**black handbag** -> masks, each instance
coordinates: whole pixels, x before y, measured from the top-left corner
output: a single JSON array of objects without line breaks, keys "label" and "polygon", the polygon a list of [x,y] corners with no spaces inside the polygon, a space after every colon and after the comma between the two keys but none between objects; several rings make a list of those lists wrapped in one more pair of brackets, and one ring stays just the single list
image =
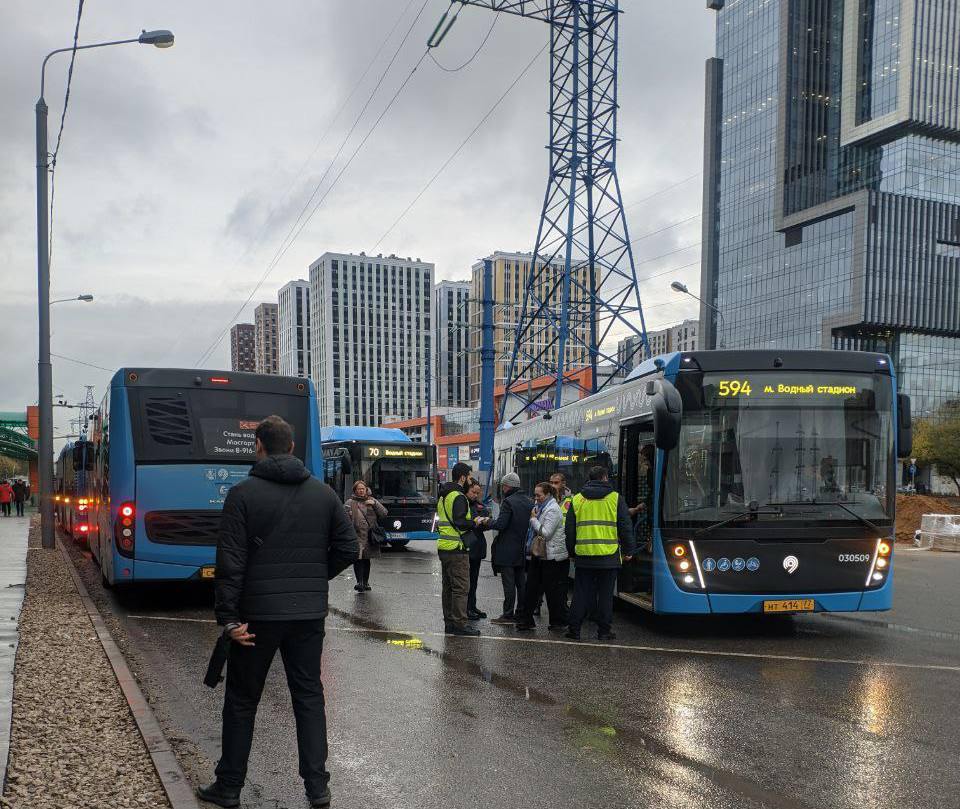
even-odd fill
[{"label": "black handbag", "polygon": [[369,544],[378,547],[387,543],[387,535],[385,530],[379,523],[371,524],[366,512],[362,509],[364,504],[360,504],[359,507],[362,515],[368,527],[368,533],[367,538]]}]

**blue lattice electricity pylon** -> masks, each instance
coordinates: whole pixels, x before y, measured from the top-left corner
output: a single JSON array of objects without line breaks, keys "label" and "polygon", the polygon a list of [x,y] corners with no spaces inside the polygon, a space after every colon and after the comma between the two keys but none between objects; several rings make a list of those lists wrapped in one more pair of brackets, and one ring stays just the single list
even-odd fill
[{"label": "blue lattice electricity pylon", "polygon": [[[539,376],[554,377],[554,407],[560,407],[563,383],[572,383],[575,372],[588,365],[591,369],[589,392],[595,392],[614,377],[598,380],[598,364],[607,362],[617,371],[624,370],[615,350],[606,354],[602,347],[616,329],[639,335],[645,355],[650,353],[616,167],[619,0],[458,0],[461,6],[471,5],[539,20],[550,25],[550,167],[543,207],[514,342],[499,423],[519,417],[540,394],[526,383]],[[431,38],[431,45],[439,44],[457,15],[448,11]]]}]

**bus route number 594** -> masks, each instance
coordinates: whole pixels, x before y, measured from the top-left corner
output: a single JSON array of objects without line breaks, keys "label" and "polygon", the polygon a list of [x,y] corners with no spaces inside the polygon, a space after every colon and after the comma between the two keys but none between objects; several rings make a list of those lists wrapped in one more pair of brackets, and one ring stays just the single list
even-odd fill
[{"label": "bus route number 594", "polygon": [[752,389],[748,380],[720,380],[719,385],[718,396],[723,397],[750,396]]}]

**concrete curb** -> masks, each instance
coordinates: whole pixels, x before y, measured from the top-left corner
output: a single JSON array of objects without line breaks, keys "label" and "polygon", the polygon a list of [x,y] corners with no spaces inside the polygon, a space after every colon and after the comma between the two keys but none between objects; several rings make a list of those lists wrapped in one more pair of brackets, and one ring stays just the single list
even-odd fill
[{"label": "concrete curb", "polygon": [[120,649],[111,637],[100,613],[90,596],[68,552],[62,542],[58,540],[58,546],[79,593],[81,600],[119,684],[145,744],[159,778],[173,809],[200,809],[194,790],[183,771],[173,750],[127,664]]}]

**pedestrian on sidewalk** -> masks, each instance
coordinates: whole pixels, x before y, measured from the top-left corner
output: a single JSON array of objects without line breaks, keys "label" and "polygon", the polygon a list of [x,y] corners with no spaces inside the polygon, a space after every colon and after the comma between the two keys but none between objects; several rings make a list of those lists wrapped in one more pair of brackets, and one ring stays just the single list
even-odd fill
[{"label": "pedestrian on sidewalk", "polygon": [[330,805],[326,720],[321,665],[329,580],[351,565],[358,557],[357,535],[339,498],[330,487],[313,477],[293,453],[294,438],[291,426],[275,415],[258,424],[255,434],[257,460],[248,477],[231,488],[225,500],[218,539],[216,562],[215,609],[217,621],[232,640],[228,656],[222,732],[222,752],[214,784],[198,789],[199,798],[229,809],[239,806],[252,741],[257,708],[270,665],[278,649],[284,665],[296,722],[300,772],[311,809]]},{"label": "pedestrian on sidewalk", "polygon": [[579,640],[582,622],[594,604],[597,609],[598,636],[599,640],[613,640],[612,619],[614,590],[622,561],[630,561],[635,553],[635,541],[633,528],[626,501],[610,485],[608,469],[604,466],[594,466],[589,470],[588,481],[578,494],[574,496],[566,517],[565,531],[567,548],[575,563],[575,576],[573,600],[570,610],[568,638]]},{"label": "pedestrian on sidewalk", "polygon": [[498,532],[492,546],[492,562],[501,576],[504,597],[502,614],[491,622],[495,623],[513,624],[516,620],[515,608],[523,605],[525,580],[525,550],[533,501],[521,491],[521,482],[517,473],[508,473],[501,480],[501,501],[499,516],[485,527]]},{"label": "pedestrian on sidewalk", "polygon": [[[467,607],[467,615],[469,620],[478,620],[487,618],[486,613],[478,609],[476,599],[479,575],[482,560],[486,558],[487,552],[487,541],[484,528],[478,526],[472,533],[469,545],[470,573]],[[475,519],[485,521],[490,519],[490,511],[482,501],[483,487],[478,481],[470,479],[467,495],[470,502],[470,510]]]},{"label": "pedestrian on sidewalk", "polygon": [[[549,630],[557,632],[567,627],[567,582],[569,574],[569,556],[566,546],[564,513],[557,499],[556,489],[548,482],[541,482],[534,488],[536,505],[530,518],[530,528],[533,535],[524,602],[515,627],[519,630],[535,629],[534,611],[545,595],[549,614]],[[542,542],[535,541],[537,536],[542,537]]]},{"label": "pedestrian on sidewalk", "polygon": [[24,516],[24,505],[27,498],[27,488],[23,481],[18,479],[14,483],[12,487],[13,493],[13,498],[16,509],[16,514],[19,518]]},{"label": "pedestrian on sidewalk", "polygon": [[11,516],[11,504],[13,500],[13,489],[7,480],[0,480],[0,512],[4,516]]},{"label": "pedestrian on sidewalk", "polygon": [[469,591],[470,565],[468,545],[478,524],[473,516],[466,493],[472,469],[468,464],[457,462],[451,473],[452,481],[447,483],[440,489],[437,510],[438,539],[437,544],[442,576],[442,604],[445,633],[463,636],[477,636],[481,632],[467,625],[467,603]]},{"label": "pedestrian on sidewalk", "polygon": [[377,539],[383,533],[379,528],[379,518],[387,517],[387,509],[373,497],[364,480],[359,480],[354,483],[351,496],[346,503],[359,543],[359,558],[353,564],[356,579],[355,590],[362,592],[371,590],[369,583],[371,559],[380,557],[381,546]]}]

